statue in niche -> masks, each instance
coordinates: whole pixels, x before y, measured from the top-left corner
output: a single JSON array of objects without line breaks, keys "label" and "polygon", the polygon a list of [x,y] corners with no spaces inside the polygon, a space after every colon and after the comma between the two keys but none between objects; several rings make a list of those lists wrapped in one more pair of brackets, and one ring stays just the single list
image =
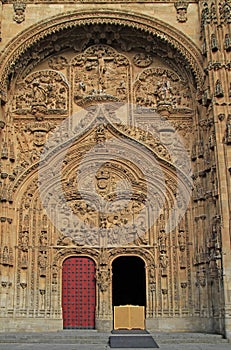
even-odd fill
[{"label": "statue in niche", "polygon": [[211,50],[214,52],[218,50],[218,44],[217,39],[215,35],[216,34],[211,34],[211,41],[210,39],[211,45]]},{"label": "statue in niche", "polygon": [[229,114],[227,119],[226,128],[226,136],[225,138],[226,144],[231,144],[231,114]]},{"label": "statue in niche", "polygon": [[167,275],[168,259],[167,255],[165,254],[167,253],[162,252],[159,257],[160,262],[159,264],[161,269],[161,273],[162,277],[168,276]]},{"label": "statue in niche", "polygon": [[215,88],[215,96],[218,97],[223,97],[224,95],[224,93],[221,82],[219,79],[216,81]]},{"label": "statue in niche", "polygon": [[150,264],[149,271],[149,287],[151,292],[154,292],[156,289],[156,267],[153,263],[151,266]]},{"label": "statue in niche", "polygon": [[39,253],[38,260],[38,265],[40,269],[40,276],[43,277],[46,275],[47,259],[47,253],[46,251],[42,251]]},{"label": "statue in niche", "polygon": [[231,41],[230,36],[227,32],[227,34],[225,34],[225,37],[224,46],[225,49],[228,53],[231,49]]},{"label": "statue in niche", "polygon": [[29,232],[26,230],[25,230],[21,233],[20,240],[20,247],[23,251],[27,251],[28,250],[29,236]]},{"label": "statue in niche", "polygon": [[185,250],[185,237],[184,230],[180,230],[178,236],[178,242],[180,250],[183,251]]},{"label": "statue in niche", "polygon": [[47,231],[45,230],[43,230],[43,232],[42,230],[39,238],[39,242],[41,246],[46,246],[47,244],[48,239],[47,235]]},{"label": "statue in niche", "polygon": [[160,252],[166,252],[167,248],[166,241],[167,243],[167,237],[165,232],[166,231],[162,229],[161,231],[160,229],[160,233],[158,239],[159,237],[159,248]]}]

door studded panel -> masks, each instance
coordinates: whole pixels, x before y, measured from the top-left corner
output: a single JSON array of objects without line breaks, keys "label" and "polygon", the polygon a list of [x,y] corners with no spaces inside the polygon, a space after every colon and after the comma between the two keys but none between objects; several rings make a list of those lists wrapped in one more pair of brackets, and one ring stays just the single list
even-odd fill
[{"label": "door studded panel", "polygon": [[84,257],[70,257],[64,261],[62,272],[62,297],[63,319],[63,329],[91,329],[95,327],[95,264],[90,258]]}]

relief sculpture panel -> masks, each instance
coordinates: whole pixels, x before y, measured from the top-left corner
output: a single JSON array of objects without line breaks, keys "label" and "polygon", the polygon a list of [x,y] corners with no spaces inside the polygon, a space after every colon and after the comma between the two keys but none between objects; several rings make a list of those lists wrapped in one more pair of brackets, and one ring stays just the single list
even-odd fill
[{"label": "relief sculpture panel", "polygon": [[95,101],[100,102],[110,101],[115,102],[129,102],[130,76],[130,65],[128,60],[124,55],[120,54],[110,47],[105,45],[96,45],[90,47],[81,54],[77,55],[71,62],[73,77],[73,99],[76,104],[80,106],[85,106]]},{"label": "relief sculpture panel", "polygon": [[13,103],[13,114],[24,116],[31,115],[38,119],[43,118],[45,116],[61,114],[66,116],[68,108],[68,86],[66,80],[64,76],[54,71],[50,70],[45,70],[43,71],[38,71],[27,76],[24,81],[18,83],[17,85]]}]

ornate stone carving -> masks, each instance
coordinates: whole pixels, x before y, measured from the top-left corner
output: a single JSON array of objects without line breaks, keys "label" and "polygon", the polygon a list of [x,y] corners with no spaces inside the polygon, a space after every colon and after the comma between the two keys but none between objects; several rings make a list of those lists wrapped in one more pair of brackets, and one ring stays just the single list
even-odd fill
[{"label": "ornate stone carving", "polygon": [[14,13],[15,11],[13,18],[14,21],[20,24],[21,23],[25,20],[25,14],[26,4],[22,2],[15,2],[13,3]]},{"label": "ornate stone carving", "polygon": [[46,250],[42,250],[42,252],[41,250],[38,256],[38,264],[40,271],[40,275],[41,277],[45,277],[46,275],[46,270],[48,262],[47,252]]},{"label": "ornate stone carving", "polygon": [[230,52],[231,50],[231,41],[230,34],[228,33],[225,34],[224,47],[227,52]]},{"label": "ornate stone carving", "polygon": [[151,55],[144,53],[140,53],[136,54],[133,58],[133,62],[136,66],[141,68],[145,68],[151,65],[153,61],[153,59]]},{"label": "ornate stone carving", "polygon": [[111,283],[110,273],[110,269],[104,268],[98,268],[96,274],[96,281],[98,285],[101,292],[106,292],[108,288],[110,283]]},{"label": "ornate stone carving", "polygon": [[174,5],[176,9],[177,13],[177,18],[178,22],[186,22],[187,20],[187,13],[188,3],[184,1],[177,1],[179,2],[175,2]]},{"label": "ornate stone carving", "polygon": [[215,88],[215,93],[214,95],[219,98],[224,96],[224,93],[221,81],[219,79],[216,81]]},{"label": "ornate stone carving", "polygon": [[231,114],[229,114],[227,119],[226,126],[225,139],[225,143],[227,144],[231,144]]},{"label": "ornate stone carving", "polygon": [[[97,15],[92,16],[89,12],[87,20],[84,14],[79,12],[73,12],[72,16],[65,14],[45,23],[41,26],[35,27],[32,35],[30,30],[25,32],[15,39],[4,53],[4,57],[2,57],[2,63],[3,67],[1,79],[3,83],[2,89],[5,91],[7,75],[14,65],[19,56],[19,52],[25,54],[28,49],[28,62],[31,61],[31,46],[37,43],[42,47],[41,40],[45,40],[50,49],[53,50],[51,43],[52,41],[49,35],[57,35],[55,33],[65,29],[71,28],[81,21],[81,25],[89,24],[90,17],[92,24],[97,23],[98,25]],[[101,24],[108,23],[109,16],[112,24],[131,27],[132,22],[132,27],[139,30],[142,29],[147,33],[162,38],[162,35],[175,47],[177,51],[181,52],[182,50],[183,55],[193,68],[195,72],[200,89],[203,83],[203,71],[201,68],[201,56],[199,51],[187,38],[178,31],[173,33],[173,29],[155,19],[151,28],[148,20],[136,15],[132,15],[118,11],[116,12],[122,14],[123,20],[115,18],[115,10],[111,11],[107,11],[105,16],[105,11],[100,11],[98,15],[102,18]],[[23,55],[22,61],[17,63],[17,68],[22,65],[25,66],[25,56]],[[10,56],[12,51],[14,52],[14,56]],[[158,21],[158,25],[154,24]],[[47,54],[43,55],[44,58]]]},{"label": "ornate stone carving", "polygon": [[216,6],[214,2],[212,2],[210,8],[210,22],[216,24],[217,24],[218,21],[217,20]]},{"label": "ornate stone carving", "polygon": [[226,24],[231,23],[231,8],[230,1],[228,0],[224,0],[219,3],[220,22]]},{"label": "ornate stone carving", "polygon": [[66,58],[63,56],[58,55],[58,56],[51,57],[48,62],[49,67],[54,70],[63,70],[67,64],[68,63]]},{"label": "ornate stone carving", "polygon": [[218,42],[215,34],[213,34],[215,33],[211,34],[211,41],[210,39],[211,50],[214,52],[218,51],[219,47],[218,49]]},{"label": "ornate stone carving", "polygon": [[127,96],[129,91],[130,81],[130,65],[128,59],[108,46],[102,45],[96,45],[90,47],[83,53],[75,57],[71,62],[74,79],[74,99],[75,103],[81,106],[86,106],[92,103],[109,101],[116,102],[123,102],[127,101]]},{"label": "ornate stone carving", "polygon": [[45,115],[50,115],[59,114],[64,115],[67,113],[68,103],[68,88],[67,83],[62,76],[58,73],[54,71],[45,70],[33,73],[26,77],[24,81],[18,84],[16,91],[14,102],[14,113],[18,115],[25,115],[29,114],[34,115],[36,119],[40,120],[44,118]]},{"label": "ornate stone carving", "polygon": [[189,90],[183,81],[174,73],[165,69],[161,68],[150,68],[144,70],[139,76],[136,82],[134,87],[135,95],[135,101],[139,106],[143,106],[151,108],[156,109],[162,105],[169,105],[173,109],[180,110],[184,110],[191,109],[190,98],[190,94]]}]

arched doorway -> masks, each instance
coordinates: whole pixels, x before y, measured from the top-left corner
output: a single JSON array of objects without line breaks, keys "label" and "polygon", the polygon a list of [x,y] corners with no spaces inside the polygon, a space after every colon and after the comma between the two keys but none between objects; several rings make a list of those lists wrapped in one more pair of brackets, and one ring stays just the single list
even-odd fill
[{"label": "arched doorway", "polygon": [[62,299],[63,321],[63,329],[91,329],[95,328],[95,297],[96,293],[95,288],[95,264],[93,260],[87,257],[70,257],[64,261],[62,269]]},{"label": "arched doorway", "polygon": [[145,265],[144,261],[140,258],[136,256],[122,256],[115,259],[112,265],[112,270],[113,274],[112,281],[112,298],[113,306],[126,305],[133,305],[146,306],[146,288],[145,269]]}]

